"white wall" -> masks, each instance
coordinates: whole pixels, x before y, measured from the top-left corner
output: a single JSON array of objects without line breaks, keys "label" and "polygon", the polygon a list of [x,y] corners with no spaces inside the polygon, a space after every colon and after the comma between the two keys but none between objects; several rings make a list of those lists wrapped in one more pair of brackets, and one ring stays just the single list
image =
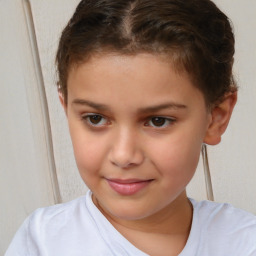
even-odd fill
[{"label": "white wall", "polygon": [[[75,163],[64,113],[59,103],[55,85],[55,77],[54,58],[59,35],[63,27],[68,20],[79,0],[31,0],[32,15],[30,18],[27,0],[0,0],[0,139],[0,199],[3,206],[0,212],[0,255],[2,255],[15,231],[20,224],[29,213],[36,208],[62,201],[67,201],[84,193],[86,189],[79,176]],[[235,73],[240,86],[238,103],[228,129],[220,145],[209,148],[209,158],[212,175],[214,193],[216,201],[229,202],[240,208],[256,213],[256,164],[254,160],[256,149],[256,114],[256,91],[255,86],[256,72],[256,32],[256,1],[248,0],[214,0],[233,20],[237,40],[235,60]],[[196,176],[188,189],[189,195],[198,199],[205,199],[206,197],[202,166],[201,161]],[[36,41],[33,37],[33,31],[28,27],[33,17],[36,35]],[[35,42],[39,45],[39,61],[37,58]]]},{"label": "white wall", "polygon": [[47,139],[48,138],[47,115],[45,115],[45,105],[43,99],[43,95],[40,89],[40,74],[36,71],[35,56],[33,56],[24,14],[22,1],[15,0],[7,1],[0,1],[0,200],[1,204],[0,215],[0,255],[3,255],[3,253],[17,229],[26,217],[36,208],[53,204],[58,200],[58,192],[54,183],[54,163],[52,158],[51,149]]},{"label": "white wall", "polygon": [[223,201],[232,203],[236,206],[252,212],[256,214],[256,163],[255,159],[256,155],[256,89],[256,30],[256,1],[248,0],[243,1],[235,0],[214,0],[228,15],[233,22],[236,39],[235,70],[235,75],[239,84],[238,102],[236,107],[227,132],[223,137],[222,143],[216,147],[210,148],[210,159],[212,168],[213,184],[215,192],[216,201]]}]

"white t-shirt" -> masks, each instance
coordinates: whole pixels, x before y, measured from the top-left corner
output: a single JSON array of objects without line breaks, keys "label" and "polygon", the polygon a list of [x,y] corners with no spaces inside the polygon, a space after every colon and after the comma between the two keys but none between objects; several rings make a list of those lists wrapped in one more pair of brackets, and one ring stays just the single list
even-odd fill
[{"label": "white t-shirt", "polygon": [[[147,254],[141,251],[134,246],[117,231],[92,202],[90,190],[86,195],[70,202],[36,210],[32,215],[27,218],[16,234],[5,255],[6,256],[94,256],[146,256]],[[228,204],[222,204],[206,201],[197,202],[191,199],[194,209],[191,231],[187,243],[185,247],[179,256],[256,256],[256,216],[239,209],[237,209]]]}]

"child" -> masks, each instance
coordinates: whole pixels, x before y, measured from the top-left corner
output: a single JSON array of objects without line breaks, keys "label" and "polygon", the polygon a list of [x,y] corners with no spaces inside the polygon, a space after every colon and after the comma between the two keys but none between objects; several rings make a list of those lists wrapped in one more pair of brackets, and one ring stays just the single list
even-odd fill
[{"label": "child", "polygon": [[197,165],[202,144],[214,145],[219,143],[228,123],[236,101],[237,91],[232,75],[234,40],[232,30],[227,17],[209,0],[84,0],[79,4],[74,15],[62,33],[57,54],[57,63],[59,75],[59,97],[67,116],[77,165],[82,178],[90,190],[87,195],[67,203],[37,210],[27,219],[17,233],[5,256],[26,255],[68,256],[97,255],[133,255],[228,256],[256,256],[256,216],[227,205],[207,201],[197,202],[186,197],[186,187],[193,176]]}]

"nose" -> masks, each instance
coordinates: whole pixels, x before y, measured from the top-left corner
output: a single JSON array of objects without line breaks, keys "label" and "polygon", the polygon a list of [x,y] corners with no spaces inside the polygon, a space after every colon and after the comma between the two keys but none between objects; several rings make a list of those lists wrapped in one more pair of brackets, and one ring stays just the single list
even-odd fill
[{"label": "nose", "polygon": [[139,145],[139,143],[138,136],[130,129],[126,128],[118,132],[113,139],[111,149],[109,155],[109,159],[114,165],[124,169],[130,168],[139,165],[143,162],[144,158],[144,155],[142,150]]}]

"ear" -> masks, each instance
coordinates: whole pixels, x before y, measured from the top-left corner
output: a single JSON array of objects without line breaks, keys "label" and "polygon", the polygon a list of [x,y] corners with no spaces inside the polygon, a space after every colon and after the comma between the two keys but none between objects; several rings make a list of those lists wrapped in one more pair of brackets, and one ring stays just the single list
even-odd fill
[{"label": "ear", "polygon": [[208,128],[204,139],[204,143],[211,145],[215,145],[219,143],[221,141],[221,137],[222,135],[225,131],[227,127],[233,110],[237,100],[237,92],[232,92],[226,94],[223,101],[212,109],[210,114],[211,116]]},{"label": "ear", "polygon": [[60,89],[59,88],[58,93],[59,99],[62,106],[64,110],[66,115],[67,115],[67,105],[65,101],[64,96]]}]

